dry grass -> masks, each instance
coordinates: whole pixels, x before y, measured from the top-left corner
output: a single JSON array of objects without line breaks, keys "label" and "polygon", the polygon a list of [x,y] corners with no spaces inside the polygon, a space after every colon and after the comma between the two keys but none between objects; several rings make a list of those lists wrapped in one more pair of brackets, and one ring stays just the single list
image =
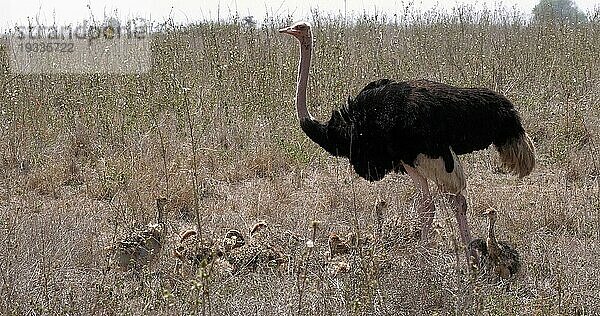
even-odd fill
[{"label": "dry grass", "polygon": [[[234,19],[227,23],[170,28],[153,39],[153,70],[149,75],[98,76],[10,76],[4,52],[0,59],[0,315],[67,314],[133,315],[162,314],[262,315],[517,314],[595,314],[600,312],[600,159],[600,25],[597,20],[578,26],[529,25],[510,11],[472,12],[461,8],[451,14],[407,12],[403,18],[358,17],[351,23],[315,15],[316,54],[309,86],[309,107],[318,118],[328,117],[328,112],[375,77],[426,78],[463,86],[485,86],[505,94],[517,106],[538,149],[538,164],[532,175],[521,181],[498,172],[496,153],[486,151],[464,156],[470,222],[475,236],[484,235],[484,221],[477,215],[491,206],[499,210],[498,236],[515,243],[524,260],[524,274],[509,287],[477,282],[466,271],[460,253],[453,214],[438,196],[436,244],[428,249],[407,241],[389,248],[373,247],[350,257],[351,273],[332,276],[323,265],[329,232],[372,231],[374,203],[379,196],[390,204],[384,218],[395,223],[398,235],[409,234],[415,220],[413,184],[405,176],[391,175],[374,185],[356,177],[346,160],[331,158],[301,133],[292,110],[298,45],[275,31],[291,21],[269,21],[257,29],[245,27]],[[196,207],[204,239],[217,238],[233,227],[246,232],[256,220],[265,219],[277,230],[290,230],[306,238],[312,238],[311,221],[320,220],[312,249],[301,247],[291,254],[288,263],[270,273],[237,275],[221,278],[201,274],[193,281],[175,274],[175,259],[169,255],[180,231],[196,226]],[[156,264],[136,276],[109,270],[103,248],[133,227],[153,220],[153,199],[160,194],[170,197],[166,250]]]}]

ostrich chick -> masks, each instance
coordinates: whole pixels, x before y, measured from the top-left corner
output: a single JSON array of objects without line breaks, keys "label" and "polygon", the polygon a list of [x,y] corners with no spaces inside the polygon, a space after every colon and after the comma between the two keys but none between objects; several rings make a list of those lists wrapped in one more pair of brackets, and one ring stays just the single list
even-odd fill
[{"label": "ostrich chick", "polygon": [[[248,243],[244,243],[238,242],[236,247],[225,253],[226,260],[233,266],[234,272],[245,270],[254,271],[260,270],[266,266],[275,266],[285,262],[284,253],[270,241],[269,230],[268,225],[262,221],[255,224],[251,230],[251,237]],[[239,236],[236,237],[236,240],[243,239],[238,231]]]},{"label": "ostrich chick", "polygon": [[157,222],[148,224],[145,228],[137,230],[133,232],[118,242],[115,246],[109,247],[109,249],[114,251],[117,266],[124,272],[133,269],[138,270],[152,262],[157,257],[161,250],[164,239],[165,228],[164,217],[164,208],[168,200],[162,196],[156,199]]},{"label": "ostrich chick", "polygon": [[336,234],[335,233],[331,233],[328,239],[329,251],[329,257],[332,258],[336,256],[341,255],[348,254],[350,251],[350,246],[344,241]]},{"label": "ostrich chick", "polygon": [[[188,275],[196,275],[197,272],[200,266],[204,264],[212,264],[217,267],[216,272],[224,275],[231,271],[231,267],[226,261],[222,259],[224,252],[228,250],[225,240],[224,240],[222,245],[209,241],[204,241],[203,243],[199,243],[197,238],[198,234],[195,230],[191,229],[186,231],[182,234],[178,245],[174,251],[174,255],[177,259],[176,268],[176,272],[183,276]],[[226,234],[229,236],[231,231]]]},{"label": "ostrich chick", "polygon": [[233,229],[227,232],[222,242],[222,244],[224,251],[228,252],[236,248],[238,248],[244,245],[245,245],[245,240],[241,232],[237,230]]},{"label": "ostrich chick", "polygon": [[521,266],[520,256],[514,247],[508,241],[497,241],[495,234],[495,224],[497,217],[496,211],[491,209],[484,213],[488,218],[488,234],[486,240],[480,239],[473,240],[469,245],[470,249],[479,253],[479,263],[478,268],[485,274],[493,273],[494,277],[499,277],[505,279],[509,279],[516,275],[519,271]]}]

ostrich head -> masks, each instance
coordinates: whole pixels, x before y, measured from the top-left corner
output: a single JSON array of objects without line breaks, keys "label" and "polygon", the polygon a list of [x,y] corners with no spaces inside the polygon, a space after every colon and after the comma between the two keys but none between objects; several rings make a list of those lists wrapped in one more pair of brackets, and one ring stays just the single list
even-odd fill
[{"label": "ostrich head", "polygon": [[335,233],[331,233],[328,239],[329,253],[330,258],[332,258],[336,256],[341,254],[345,254],[349,252],[349,248],[347,244]]},{"label": "ostrich head", "polygon": [[261,244],[267,242],[271,237],[270,233],[270,229],[266,222],[264,221],[260,221],[256,223],[255,223],[251,229],[250,231],[250,235],[251,239],[250,242],[254,244]]},{"label": "ostrich head", "polygon": [[497,214],[495,209],[490,208],[490,209],[484,212],[483,215],[488,217],[490,224],[491,225],[493,226],[496,221],[497,217]]},{"label": "ostrich head", "polygon": [[388,203],[384,200],[378,198],[375,203],[375,210],[376,214],[378,217],[382,217],[383,216],[383,212],[387,210],[388,206]]},{"label": "ostrich head", "polygon": [[253,227],[250,232],[251,236],[253,236],[257,233],[268,227],[265,221],[259,221],[253,225]]},{"label": "ostrich head", "polygon": [[174,256],[180,260],[182,261],[186,259],[185,257],[186,255],[186,248],[183,244],[186,240],[197,235],[197,232],[194,230],[186,230],[181,236],[177,247],[174,251]]},{"label": "ostrich head", "polygon": [[340,237],[335,233],[331,233],[329,237],[329,243],[334,245],[341,244],[342,242]]},{"label": "ostrich head", "polygon": [[186,230],[182,235],[180,239],[180,243],[184,242],[187,239],[198,234],[197,233],[195,230],[191,229],[190,230]]},{"label": "ostrich head", "polygon": [[156,199],[157,207],[157,209],[163,208],[167,203],[167,198],[161,196]]},{"label": "ostrich head", "polygon": [[245,243],[245,241],[242,235],[238,230],[232,229],[227,232],[223,240],[223,248],[227,251],[243,246]]},{"label": "ostrich head", "polygon": [[311,45],[312,37],[311,28],[309,22],[298,22],[286,28],[279,29],[279,32],[289,34],[295,37],[300,41],[301,45]]}]

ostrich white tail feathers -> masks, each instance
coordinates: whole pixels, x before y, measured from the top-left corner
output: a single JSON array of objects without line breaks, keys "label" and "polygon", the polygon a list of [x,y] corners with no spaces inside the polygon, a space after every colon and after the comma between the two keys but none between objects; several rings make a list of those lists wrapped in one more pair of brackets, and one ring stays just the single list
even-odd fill
[{"label": "ostrich white tail feathers", "polygon": [[517,175],[521,178],[530,174],[535,166],[535,148],[531,139],[527,133],[523,132],[519,137],[509,141],[505,144],[497,148],[498,149],[503,167],[513,174]]}]

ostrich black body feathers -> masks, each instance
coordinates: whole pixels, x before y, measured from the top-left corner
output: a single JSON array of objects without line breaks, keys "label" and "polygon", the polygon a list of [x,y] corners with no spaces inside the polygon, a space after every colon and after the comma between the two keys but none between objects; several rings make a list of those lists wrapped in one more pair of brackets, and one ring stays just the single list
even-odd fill
[{"label": "ostrich black body feathers", "polygon": [[306,119],[301,122],[302,129],[311,139],[333,155],[347,157],[358,175],[370,181],[380,180],[390,171],[405,172],[402,163],[414,166],[414,162],[419,153],[434,159],[442,157],[447,172],[452,172],[454,164],[450,148],[458,155],[484,149],[493,144],[498,147],[518,138],[525,133],[519,116],[511,103],[504,97],[486,88],[460,88],[427,80],[418,80],[403,82],[398,82],[388,79],[382,79],[370,83],[353,99],[349,97],[347,105],[333,112],[330,120],[324,124],[312,119]]}]

